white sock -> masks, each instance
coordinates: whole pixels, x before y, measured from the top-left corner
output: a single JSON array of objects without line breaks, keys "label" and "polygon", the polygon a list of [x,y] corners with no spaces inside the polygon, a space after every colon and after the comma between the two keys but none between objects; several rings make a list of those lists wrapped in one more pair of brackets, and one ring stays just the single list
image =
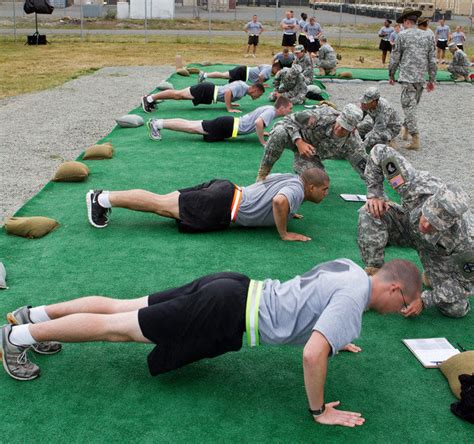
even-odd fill
[{"label": "white sock", "polygon": [[21,325],[13,326],[10,334],[8,339],[13,345],[20,346],[29,346],[34,344],[37,342],[30,333],[29,328],[29,324],[23,324]]},{"label": "white sock", "polygon": [[30,319],[32,323],[39,323],[44,322],[52,320],[51,319],[48,315],[45,309],[45,305],[42,306],[30,308],[29,315]]},{"label": "white sock", "polygon": [[149,96],[147,96],[146,99],[148,103],[154,103],[154,101],[151,95]]},{"label": "white sock", "polygon": [[98,197],[98,202],[101,207],[106,208],[112,208],[112,206],[109,199],[109,191],[103,191]]},{"label": "white sock", "polygon": [[155,124],[158,129],[163,129],[164,127],[164,119],[155,119]]}]

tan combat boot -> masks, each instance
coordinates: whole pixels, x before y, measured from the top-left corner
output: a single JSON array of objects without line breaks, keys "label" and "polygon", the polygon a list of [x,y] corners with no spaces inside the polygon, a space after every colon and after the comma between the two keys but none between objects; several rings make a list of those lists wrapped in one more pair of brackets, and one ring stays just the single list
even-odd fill
[{"label": "tan combat boot", "polygon": [[401,139],[405,141],[409,140],[408,139],[408,129],[404,126],[402,126],[400,134]]},{"label": "tan combat boot", "polygon": [[425,271],[424,273],[423,271],[422,276],[422,280],[423,284],[427,287],[432,288],[431,283]]},{"label": "tan combat boot", "polygon": [[416,133],[411,135],[412,137],[412,139],[410,145],[407,146],[406,149],[413,150],[419,150],[420,148],[420,142],[418,133]]},{"label": "tan combat boot", "polygon": [[379,267],[365,267],[364,271],[365,271],[368,276],[372,276],[376,274],[380,269]]}]

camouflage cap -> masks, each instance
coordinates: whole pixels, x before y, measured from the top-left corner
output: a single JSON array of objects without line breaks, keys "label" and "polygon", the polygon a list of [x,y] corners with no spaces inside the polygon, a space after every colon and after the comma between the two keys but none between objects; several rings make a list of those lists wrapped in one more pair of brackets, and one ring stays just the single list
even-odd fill
[{"label": "camouflage cap", "polygon": [[454,185],[447,185],[439,190],[432,196],[427,199],[423,205],[422,210],[422,214],[430,224],[438,231],[444,231],[451,227],[468,209],[468,199],[466,194],[458,187]]},{"label": "camouflage cap", "polygon": [[455,42],[451,42],[448,44],[448,48],[450,49],[454,47],[455,47],[457,48],[457,44]]},{"label": "camouflage cap", "polygon": [[418,18],[422,15],[422,11],[420,10],[415,10],[411,8],[405,8],[397,19],[396,22],[401,24],[406,19],[412,20],[416,22]]},{"label": "camouflage cap", "polygon": [[370,103],[371,102],[380,98],[380,94],[379,90],[375,87],[369,87],[360,98],[360,102],[364,104]]},{"label": "camouflage cap", "polygon": [[363,113],[360,108],[353,104],[346,104],[342,110],[341,114],[337,117],[336,122],[348,131],[352,131],[356,128],[357,124],[361,122],[363,118]]},{"label": "camouflage cap", "polygon": [[294,48],[294,52],[297,53],[299,53],[304,51],[304,46],[302,45],[296,45]]},{"label": "camouflage cap", "polygon": [[427,24],[429,23],[430,19],[429,17],[420,17],[417,22],[418,25],[422,25]]}]

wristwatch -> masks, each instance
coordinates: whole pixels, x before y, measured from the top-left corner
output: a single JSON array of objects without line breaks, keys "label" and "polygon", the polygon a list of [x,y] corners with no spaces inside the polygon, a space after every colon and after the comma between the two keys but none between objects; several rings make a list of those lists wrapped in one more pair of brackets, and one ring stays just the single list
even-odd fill
[{"label": "wristwatch", "polygon": [[308,408],[309,413],[314,417],[317,417],[322,415],[325,411],[325,405],[324,403],[320,409],[313,410],[310,408]]}]

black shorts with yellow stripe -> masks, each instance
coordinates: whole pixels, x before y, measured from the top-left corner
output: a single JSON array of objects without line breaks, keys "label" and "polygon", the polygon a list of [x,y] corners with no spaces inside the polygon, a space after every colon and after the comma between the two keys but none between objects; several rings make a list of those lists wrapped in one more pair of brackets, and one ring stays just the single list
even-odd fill
[{"label": "black shorts with yellow stripe", "polygon": [[234,117],[228,116],[223,116],[215,119],[209,120],[203,120],[202,123],[203,130],[209,134],[203,135],[204,140],[208,142],[212,142],[221,141],[233,137],[234,124],[235,120]]}]

